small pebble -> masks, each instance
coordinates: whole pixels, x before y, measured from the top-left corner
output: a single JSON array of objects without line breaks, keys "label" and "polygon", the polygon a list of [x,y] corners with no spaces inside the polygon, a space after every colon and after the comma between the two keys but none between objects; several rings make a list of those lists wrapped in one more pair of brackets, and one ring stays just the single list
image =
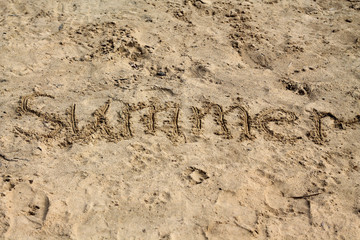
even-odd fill
[{"label": "small pebble", "polygon": [[159,73],[158,71],[156,75],[159,76],[166,76],[166,73],[161,71],[159,71]]}]

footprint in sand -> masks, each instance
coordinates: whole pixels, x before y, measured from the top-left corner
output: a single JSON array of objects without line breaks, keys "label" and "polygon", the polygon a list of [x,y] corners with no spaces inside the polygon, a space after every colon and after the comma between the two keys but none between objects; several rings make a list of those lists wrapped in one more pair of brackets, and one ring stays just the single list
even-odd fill
[{"label": "footprint in sand", "polygon": [[[30,236],[34,229],[41,229],[45,222],[49,210],[50,204],[49,198],[47,196],[43,191],[35,189],[28,184],[29,183],[21,182],[14,186],[11,192],[8,192],[6,196],[8,205],[8,214],[10,221],[10,226],[6,234],[10,236],[14,239],[27,239],[27,236]],[[21,227],[22,231],[18,231]]]}]

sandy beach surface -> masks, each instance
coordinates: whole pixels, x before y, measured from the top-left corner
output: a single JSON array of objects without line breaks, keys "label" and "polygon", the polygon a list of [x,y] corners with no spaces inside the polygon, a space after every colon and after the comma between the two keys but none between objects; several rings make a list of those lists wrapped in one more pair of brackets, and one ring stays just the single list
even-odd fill
[{"label": "sandy beach surface", "polygon": [[62,0],[1,0],[0,6],[0,239],[135,239],[201,240],[254,239],[336,239],[353,240],[360,239],[360,1],[356,0],[163,0]]}]

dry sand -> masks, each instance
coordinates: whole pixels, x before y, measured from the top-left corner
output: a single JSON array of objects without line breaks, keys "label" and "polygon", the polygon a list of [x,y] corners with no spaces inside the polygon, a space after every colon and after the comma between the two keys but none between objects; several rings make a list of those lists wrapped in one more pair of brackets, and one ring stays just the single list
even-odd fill
[{"label": "dry sand", "polygon": [[102,0],[58,1],[2,0],[0,4],[0,172],[0,239],[310,239],[360,239],[360,2],[356,0],[229,0],[223,1],[201,0],[160,1],[156,0],[112,1]]}]

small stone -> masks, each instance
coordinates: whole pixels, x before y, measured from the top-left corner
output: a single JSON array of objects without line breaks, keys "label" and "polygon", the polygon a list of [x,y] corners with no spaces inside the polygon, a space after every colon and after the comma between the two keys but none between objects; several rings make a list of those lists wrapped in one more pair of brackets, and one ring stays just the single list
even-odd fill
[{"label": "small stone", "polygon": [[159,73],[158,71],[156,75],[159,76],[166,76],[166,73],[161,71],[159,71]]}]

